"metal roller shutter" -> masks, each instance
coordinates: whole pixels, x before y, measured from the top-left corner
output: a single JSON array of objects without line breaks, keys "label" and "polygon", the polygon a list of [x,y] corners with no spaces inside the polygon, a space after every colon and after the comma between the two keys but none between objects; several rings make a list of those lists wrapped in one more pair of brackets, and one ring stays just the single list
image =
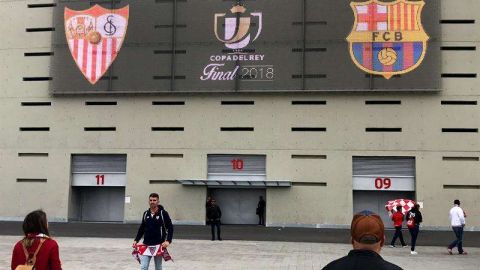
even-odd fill
[{"label": "metal roller shutter", "polygon": [[208,180],[238,180],[261,181],[266,180],[266,155],[208,155]]},{"label": "metal roller shutter", "polygon": [[379,175],[400,176],[404,176],[415,177],[415,159],[411,157],[353,157],[353,175]]},{"label": "metal roller shutter", "polygon": [[353,157],[353,190],[367,190],[390,191],[415,191],[415,158],[411,157]]},{"label": "metal roller shutter", "polygon": [[103,155],[72,155],[72,173],[90,173],[94,172],[111,173],[126,173],[126,155],[107,154]]},{"label": "metal roller shutter", "polygon": [[87,155],[80,154],[82,155],[72,155],[72,186],[126,186],[126,155],[105,154]]}]

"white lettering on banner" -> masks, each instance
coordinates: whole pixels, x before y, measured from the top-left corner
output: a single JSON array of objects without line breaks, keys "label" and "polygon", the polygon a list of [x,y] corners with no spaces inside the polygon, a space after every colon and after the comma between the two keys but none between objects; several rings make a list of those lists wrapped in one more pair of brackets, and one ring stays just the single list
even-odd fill
[{"label": "white lettering on banner", "polygon": [[366,190],[389,191],[415,191],[415,181],[414,177],[385,176],[353,176],[353,190]]},{"label": "white lettering on banner", "polygon": [[210,61],[213,62],[235,61],[263,61],[265,56],[266,55],[256,54],[252,54],[248,55],[242,54],[230,54],[228,55],[214,55],[210,56]]},{"label": "white lettering on banner", "polygon": [[226,64],[208,64],[204,69],[203,76],[200,77],[201,80],[215,80],[213,81],[220,80],[234,80],[237,72],[240,66],[236,66],[234,70],[230,71],[220,71],[218,67],[222,67]]}]

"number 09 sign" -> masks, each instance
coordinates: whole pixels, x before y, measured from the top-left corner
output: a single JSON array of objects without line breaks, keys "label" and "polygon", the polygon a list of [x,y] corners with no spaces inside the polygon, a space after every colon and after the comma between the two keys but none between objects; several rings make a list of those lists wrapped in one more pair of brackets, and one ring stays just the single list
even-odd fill
[{"label": "number 09 sign", "polygon": [[353,190],[366,190],[389,191],[415,191],[414,177],[405,177],[375,176],[353,176]]}]

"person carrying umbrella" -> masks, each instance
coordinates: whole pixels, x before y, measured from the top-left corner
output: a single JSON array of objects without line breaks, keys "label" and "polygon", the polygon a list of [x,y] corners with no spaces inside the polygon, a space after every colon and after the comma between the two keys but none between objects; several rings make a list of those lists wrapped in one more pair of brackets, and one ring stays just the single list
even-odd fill
[{"label": "person carrying umbrella", "polygon": [[402,206],[398,205],[396,208],[397,211],[392,215],[392,221],[394,222],[395,232],[395,233],[390,244],[391,248],[395,247],[395,241],[396,243],[397,238],[399,238],[403,248],[407,246],[404,241],[402,231],[402,225],[404,218],[404,216],[402,212]]}]

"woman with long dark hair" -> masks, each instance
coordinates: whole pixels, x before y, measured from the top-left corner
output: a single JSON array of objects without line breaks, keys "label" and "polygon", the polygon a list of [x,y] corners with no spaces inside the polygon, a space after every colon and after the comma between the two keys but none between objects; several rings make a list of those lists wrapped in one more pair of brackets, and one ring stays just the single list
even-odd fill
[{"label": "woman with long dark hair", "polygon": [[61,263],[59,257],[59,250],[57,242],[50,238],[46,213],[41,210],[37,210],[28,214],[25,218],[23,224],[23,230],[25,237],[15,244],[12,255],[11,269],[14,270],[20,265],[34,265],[34,270],[61,270]]}]

